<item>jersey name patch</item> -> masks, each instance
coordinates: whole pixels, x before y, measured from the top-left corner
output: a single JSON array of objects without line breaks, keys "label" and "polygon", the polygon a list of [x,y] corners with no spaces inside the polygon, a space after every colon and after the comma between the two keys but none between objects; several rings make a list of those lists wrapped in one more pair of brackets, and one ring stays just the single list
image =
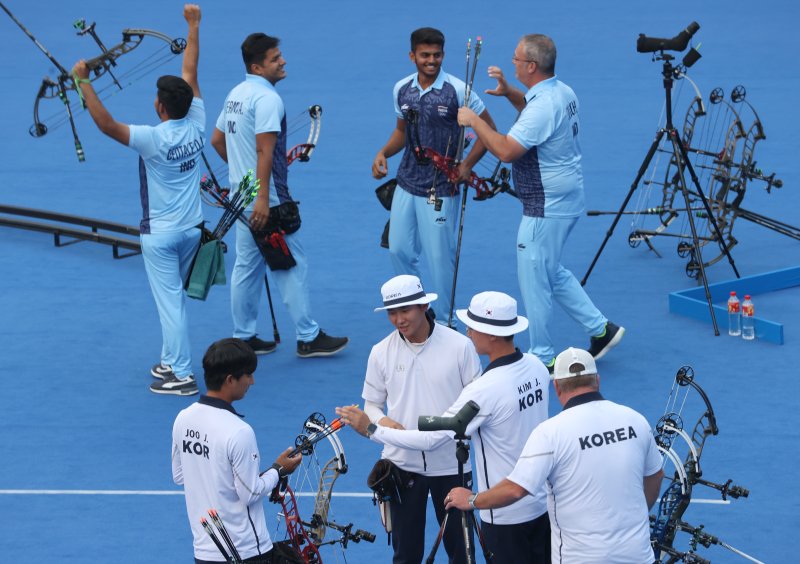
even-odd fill
[{"label": "jersey name patch", "polygon": [[579,438],[581,450],[585,450],[595,447],[599,447],[610,444],[624,441],[625,440],[636,438],[637,436],[632,426],[626,428],[619,428],[613,431],[606,431],[602,433],[597,433]]}]

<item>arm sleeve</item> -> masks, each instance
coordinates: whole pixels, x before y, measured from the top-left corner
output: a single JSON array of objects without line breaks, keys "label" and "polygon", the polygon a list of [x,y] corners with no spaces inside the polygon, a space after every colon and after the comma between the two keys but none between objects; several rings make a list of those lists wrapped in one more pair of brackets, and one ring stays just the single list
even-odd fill
[{"label": "arm sleeve", "polygon": [[129,125],[129,131],[130,133],[128,146],[140,154],[143,158],[147,158],[153,155],[156,151],[154,139],[154,127],[145,125]]},{"label": "arm sleeve", "polygon": [[223,109],[220,113],[217,119],[215,126],[216,128],[224,133],[226,131],[225,124],[226,113],[224,107],[223,108]]},{"label": "arm sleeve", "polygon": [[190,108],[187,114],[187,118],[198,125],[201,130],[204,134],[206,125],[206,113],[203,99],[195,97],[192,101]]},{"label": "arm sleeve", "polygon": [[367,415],[372,423],[376,423],[386,415],[383,411],[383,404],[379,404],[371,401],[365,401],[364,411]]},{"label": "arm sleeve", "polygon": [[517,462],[508,479],[522,487],[530,493],[540,491],[554,466],[555,460],[554,446],[543,428],[539,425],[533,432],[529,438]]},{"label": "arm sleeve", "polygon": [[379,405],[385,404],[387,397],[384,364],[380,359],[380,353],[376,350],[377,344],[371,351],[368,361],[365,380],[362,392],[362,396],[365,402],[372,402]]},{"label": "arm sleeve", "polygon": [[[374,442],[412,450],[429,451],[455,439],[452,431],[435,431],[401,430],[384,427],[379,425],[376,431],[371,438]],[[451,407],[447,409],[443,415],[445,417],[452,417],[474,396],[469,389],[465,388]],[[473,433],[480,427],[480,423],[486,419],[479,413],[469,424],[466,431],[468,435]]]},{"label": "arm sleeve", "polygon": [[257,97],[254,101],[254,114],[255,112],[254,126],[256,135],[263,133],[280,133],[281,129],[281,122],[284,115],[284,106],[282,100],[276,95],[272,96],[265,94]]},{"label": "arm sleeve", "polygon": [[396,83],[393,89],[393,103],[396,116],[400,119],[406,119],[402,112],[399,105],[399,100],[398,98],[400,87],[403,81],[398,81],[400,82]]},{"label": "arm sleeve", "polygon": [[654,437],[646,421],[645,422],[643,429],[647,431],[645,436],[648,440],[644,469],[644,476],[650,476],[658,472],[663,466],[663,458],[657,447]]},{"label": "arm sleeve", "polygon": [[254,432],[248,426],[232,437],[228,453],[234,480],[234,484],[238,497],[248,505],[260,500],[263,496],[268,494],[277,483],[277,472],[267,472],[263,476],[259,476],[259,466],[260,458]]},{"label": "arm sleeve", "polygon": [[465,349],[463,363],[463,367],[461,371],[461,378],[463,386],[465,387],[473,381],[480,377],[482,373],[482,368],[479,357],[474,347],[471,342],[466,344]]},{"label": "arm sleeve", "polygon": [[526,106],[519,118],[508,133],[509,136],[526,149],[540,145],[550,137],[555,130],[554,110],[552,107],[552,102],[548,99],[543,99],[531,103]]},{"label": "arm sleeve", "polygon": [[172,472],[173,480],[176,485],[183,485],[183,480],[182,467],[180,457],[180,449],[174,437],[174,428],[173,428],[172,451]]},{"label": "arm sleeve", "polygon": [[378,443],[412,450],[427,451],[432,450],[445,443],[453,440],[453,433],[448,431],[433,431],[401,430],[378,426],[376,432],[372,435],[371,440]]}]

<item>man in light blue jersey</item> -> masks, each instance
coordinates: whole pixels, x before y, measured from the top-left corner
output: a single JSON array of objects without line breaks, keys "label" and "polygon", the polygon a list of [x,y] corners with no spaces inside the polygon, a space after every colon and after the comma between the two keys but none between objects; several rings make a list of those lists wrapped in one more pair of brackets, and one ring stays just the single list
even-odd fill
[{"label": "man in light blue jersey", "polygon": [[471,127],[490,152],[505,162],[512,162],[514,184],[523,206],[523,217],[519,227],[517,242],[518,279],[530,324],[530,352],[538,357],[552,373],[555,361],[552,341],[548,326],[552,316],[553,299],[591,336],[589,352],[598,360],[621,340],[625,329],[609,321],[595,306],[572,273],[560,264],[563,247],[578,218],[584,212],[584,200],[579,133],[578,102],[573,90],[555,77],[556,48],[551,38],[539,34],[525,35],[518,44],[512,58],[517,78],[527,87],[527,93],[508,85],[499,67],[489,67],[489,76],[498,80],[497,88],[486,93],[507,98],[521,114],[507,135],[500,134],[469,109],[460,109],[458,118],[459,124]]},{"label": "man in light blue jersey", "polygon": [[[419,268],[420,255],[424,254],[430,271],[431,288],[440,297],[433,308],[437,322],[447,324],[451,308],[450,300],[455,269],[456,229],[459,211],[458,200],[459,186],[448,181],[445,174],[437,171],[432,165],[418,162],[415,152],[416,142],[445,156],[455,157],[459,138],[459,128],[456,120],[458,108],[464,104],[465,82],[441,70],[445,39],[443,33],[433,28],[419,28],[412,33],[410,58],[418,71],[398,81],[393,90],[396,125],[387,143],[377,154],[372,165],[373,178],[384,178],[388,172],[387,159],[405,149],[397,174],[397,186],[391,204],[388,242],[390,255],[396,274],[406,274],[422,277]],[[459,167],[460,179],[468,180],[472,168],[486,152],[483,144],[477,141]],[[478,96],[471,92],[468,106],[492,125],[491,117]],[[406,132],[414,126],[413,121],[419,138]]]},{"label": "man in light blue jersey", "polygon": [[282,238],[295,264],[290,267],[270,265],[284,303],[295,325],[297,342],[297,355],[303,358],[332,355],[343,349],[348,343],[347,337],[332,337],[323,332],[312,316],[307,276],[308,266],[302,245],[296,232],[300,225],[297,203],[292,200],[288,187],[288,163],[286,151],[286,115],[283,102],[274,86],[286,76],[285,67],[286,62],[279,48],[279,39],[258,32],[247,36],[241,47],[246,73],[246,79],[229,92],[212,134],[211,144],[228,165],[230,185],[236,187],[249,170],[254,170],[261,187],[251,209],[250,224],[254,231],[237,221],[236,258],[231,279],[231,306],[235,337],[246,341],[258,355],[270,353],[276,349],[276,343],[257,338],[257,319],[265,269],[265,260],[252,233],[272,233]]},{"label": "man in light blue jersey", "polygon": [[149,282],[158,310],[163,339],[160,362],[151,368],[151,374],[161,380],[150,385],[151,392],[163,394],[188,395],[199,393],[193,376],[184,291],[184,283],[199,244],[203,220],[199,191],[200,171],[196,165],[204,145],[205,127],[205,112],[197,77],[199,53],[199,28],[201,13],[199,5],[185,4],[184,16],[188,24],[187,42],[182,65],[182,78],[162,75],[157,82],[157,95],[154,106],[161,123],[156,126],[129,125],[116,121],[102,104],[92,86],[85,61],[79,61],[73,69],[77,86],[95,123],[102,132],[139,153],[140,193],[143,215],[140,225],[142,254]]}]

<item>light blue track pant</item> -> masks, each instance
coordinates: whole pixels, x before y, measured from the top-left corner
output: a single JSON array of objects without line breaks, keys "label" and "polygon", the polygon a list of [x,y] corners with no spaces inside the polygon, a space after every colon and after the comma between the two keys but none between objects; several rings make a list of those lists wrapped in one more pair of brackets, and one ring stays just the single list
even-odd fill
[{"label": "light blue track pant", "polygon": [[184,281],[187,277],[192,260],[199,246],[201,231],[197,228],[192,228],[185,231],[172,233],[142,234],[140,238],[145,267],[151,289],[158,311],[162,332],[161,364],[170,366],[174,374],[181,379],[193,374],[184,288]]},{"label": "light blue track pant", "polygon": [[[261,295],[264,288],[264,279],[266,264],[262,255],[258,248],[248,227],[236,221],[236,259],[231,278],[231,307],[235,338],[247,339],[257,334],[257,319]],[[297,341],[313,341],[319,333],[319,327],[316,321],[312,318],[307,278],[308,265],[303,248],[296,234],[285,236],[286,243],[297,264],[289,270],[271,271],[271,277],[276,283],[279,293],[296,328]]]},{"label": "light blue track pant", "polygon": [[[392,263],[396,274],[411,274],[420,278],[426,291],[438,294],[437,300],[431,303],[438,322],[447,324],[449,314],[455,262],[456,236],[460,196],[444,197],[441,211],[436,212],[433,204],[427,204],[427,197],[415,196],[398,186],[394,193],[390,215],[389,248]],[[419,272],[420,253],[424,254],[430,271],[430,278],[426,280]]]},{"label": "light blue track pant", "polygon": [[560,264],[563,247],[578,218],[539,218],[523,216],[518,232],[517,247],[518,279],[529,323],[530,353],[535,355],[545,364],[549,363],[555,355],[549,330],[554,300],[591,336],[600,335],[607,320],[595,306],[573,274]]}]

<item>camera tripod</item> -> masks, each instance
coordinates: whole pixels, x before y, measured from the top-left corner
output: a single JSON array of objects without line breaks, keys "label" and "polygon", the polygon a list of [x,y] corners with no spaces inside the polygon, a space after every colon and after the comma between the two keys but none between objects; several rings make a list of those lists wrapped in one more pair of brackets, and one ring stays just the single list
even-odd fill
[{"label": "camera tripod", "polygon": [[[701,200],[714,231],[717,241],[728,260],[737,278],[740,276],[708,201],[700,186],[698,178],[688,156],[687,148],[680,138],[680,134],[673,124],[672,117],[672,102],[671,93],[676,69],[672,64],[674,57],[662,51],[653,58],[663,61],[662,73],[666,99],[666,124],[657,133],[631,187],[584,277],[580,283],[584,286],[587,280],[627,206],[633,194],[647,170],[665,134],[672,146],[672,158],[677,165],[678,186],[684,198],[687,211],[692,209],[685,171],[688,171],[696,194]],[[696,254],[697,265],[704,288],[715,335],[720,335],[709,289],[693,214],[686,213],[692,236],[692,247],[687,251]]]},{"label": "camera tripod", "polygon": [[[442,521],[439,532],[429,555],[426,560],[426,564],[433,564],[451,514],[460,513],[460,520],[465,546],[467,564],[475,564],[475,558],[471,530],[474,526],[486,563],[491,564],[493,560],[493,554],[487,549],[474,511],[463,511],[455,509],[450,509],[446,513]],[[458,463],[458,474],[461,485],[466,488],[464,477],[464,465],[469,457],[469,446],[465,441],[471,438],[463,433],[458,433],[454,436],[457,442],[456,451],[456,456]]]}]

